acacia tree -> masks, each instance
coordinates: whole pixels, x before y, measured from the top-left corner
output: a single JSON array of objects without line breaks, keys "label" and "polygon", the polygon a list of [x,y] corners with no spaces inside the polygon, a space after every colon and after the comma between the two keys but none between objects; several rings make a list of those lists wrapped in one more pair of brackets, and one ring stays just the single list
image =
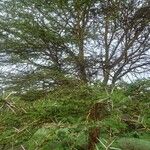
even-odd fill
[{"label": "acacia tree", "polygon": [[2,5],[1,10],[2,8],[1,25],[1,30],[4,36],[1,45],[1,52],[6,53],[11,55],[11,60],[15,63],[22,63],[26,62],[26,64],[34,65],[36,67],[33,69],[38,70],[45,68],[51,73],[50,79],[58,83],[62,81],[65,75],[78,76],[82,81],[87,82],[84,58],[84,46],[85,34],[87,26],[89,9],[93,2],[89,1],[85,3],[79,1],[73,2],[75,1],[57,1],[53,2],[39,1],[5,1]]},{"label": "acacia tree", "polygon": [[[149,58],[149,22],[150,18],[148,13],[149,11],[149,5],[147,1],[137,1],[131,0],[121,1],[79,0],[71,1],[59,0],[53,1],[31,0],[6,0],[1,2],[0,10],[2,12],[0,16],[1,44],[1,53],[8,57],[8,62],[12,64],[22,64],[25,66],[29,66],[30,72],[26,68],[22,74],[27,75],[29,78],[34,75],[40,74],[43,78],[38,78],[37,82],[48,82],[56,85],[65,84],[68,77],[78,78],[85,83],[92,81],[98,78],[102,79],[104,84],[108,84],[109,81],[114,84],[125,75],[132,72],[136,73],[144,71],[148,71],[146,69],[150,63]],[[17,69],[22,71],[22,67]]]},{"label": "acacia tree", "polygon": [[[136,73],[144,71],[147,71],[145,67],[149,68],[148,67],[150,63],[149,58],[149,37],[150,39],[149,32],[149,26],[150,17],[147,15],[149,11],[149,7],[145,3],[139,8],[139,1],[125,1],[127,2],[119,1],[106,1],[100,4],[100,9],[96,8],[97,13],[95,19],[95,24],[97,25],[97,29],[95,33],[97,35],[96,40],[97,45],[97,49],[99,52],[99,65],[100,73],[102,69],[103,75],[103,81],[106,85],[110,79],[113,84],[127,74],[132,72]],[[145,9],[145,12],[140,11]]]}]

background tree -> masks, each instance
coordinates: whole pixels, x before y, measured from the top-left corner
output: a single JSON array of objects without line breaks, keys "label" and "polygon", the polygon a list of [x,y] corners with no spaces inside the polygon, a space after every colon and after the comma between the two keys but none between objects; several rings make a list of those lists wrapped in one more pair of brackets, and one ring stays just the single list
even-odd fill
[{"label": "background tree", "polygon": [[[63,0],[49,1],[33,0],[27,1],[21,0],[7,0],[1,2],[0,10],[1,10],[0,20],[1,40],[1,53],[7,57],[3,63],[18,65],[18,71],[13,71],[17,74],[18,72],[27,79],[34,76],[35,83],[41,86],[45,83],[50,86],[59,85],[68,83],[68,78],[78,79],[85,83],[94,81],[98,79],[103,80],[104,85],[110,83],[114,84],[128,74],[147,71],[150,63],[149,48],[149,18],[148,14],[149,10],[149,5],[147,1],[136,1],[132,0],[120,1],[111,1],[107,0],[103,1],[82,0],[68,1]],[[144,15],[142,9],[146,9]],[[21,81],[18,75],[18,82]]]},{"label": "background tree", "polygon": [[139,8],[139,2],[135,1],[116,1],[118,2],[110,1],[105,1],[99,5],[100,9],[98,9],[97,17],[95,19],[95,24],[97,25],[97,29],[95,34],[97,35],[96,40],[97,45],[97,49],[99,53],[99,67],[103,72],[103,81],[106,85],[110,79],[113,84],[125,75],[133,72],[135,73],[145,71],[147,65],[148,69],[149,63],[149,53],[148,55],[149,47],[149,19],[141,15],[143,17],[136,17],[137,13],[144,8]]}]

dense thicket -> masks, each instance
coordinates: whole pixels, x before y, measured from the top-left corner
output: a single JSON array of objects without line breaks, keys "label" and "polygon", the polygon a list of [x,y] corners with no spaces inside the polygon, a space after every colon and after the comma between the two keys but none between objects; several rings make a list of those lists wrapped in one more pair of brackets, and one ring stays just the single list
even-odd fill
[{"label": "dense thicket", "polygon": [[[111,94],[100,84],[96,84],[92,86],[79,85],[71,88],[65,87],[56,89],[56,90],[48,94],[43,98],[36,97],[36,95],[27,95],[26,99],[22,100],[18,97],[12,96],[7,97],[7,95],[2,97],[0,102],[1,112],[0,118],[1,122],[0,129],[1,132],[0,137],[0,149],[3,150],[36,150],[34,149],[43,150],[95,150],[93,149],[88,149],[89,141],[89,135],[92,133],[93,129],[100,129],[100,133],[97,144],[97,150],[103,150],[117,148],[120,150],[142,150],[149,150],[150,148],[150,97],[150,91],[149,93],[150,83],[148,79],[143,81],[138,81],[133,84],[128,85],[123,84],[121,88],[117,89],[115,88]],[[103,114],[105,116],[102,121],[98,118],[92,119],[90,112],[95,104],[101,104],[102,108],[98,110],[100,113],[100,118]],[[34,98],[34,100],[30,101],[30,98]],[[108,113],[106,114],[106,108]]]}]

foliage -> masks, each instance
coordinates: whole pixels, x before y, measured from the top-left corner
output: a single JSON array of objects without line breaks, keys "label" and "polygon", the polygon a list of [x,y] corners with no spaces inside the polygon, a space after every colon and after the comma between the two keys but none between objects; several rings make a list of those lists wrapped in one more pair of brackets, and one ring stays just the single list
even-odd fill
[{"label": "foliage", "polygon": [[30,90],[22,94],[20,94],[20,98],[21,100],[32,101],[39,99],[46,96],[47,94],[47,92],[42,90],[38,90],[30,89]]},{"label": "foliage", "polygon": [[[12,149],[19,150],[21,147],[25,149],[33,150],[37,149],[42,150],[48,150],[49,148],[58,150],[73,149],[86,149],[88,141],[88,132],[91,127],[100,127],[101,131],[100,138],[101,143],[97,144],[97,149],[105,149],[105,145],[109,146],[111,143],[110,147],[123,148],[130,145],[129,150],[134,145],[140,148],[144,143],[145,149],[149,146],[146,141],[150,140],[149,132],[150,122],[149,118],[150,112],[149,105],[149,101],[144,100],[140,99],[140,103],[136,102],[134,98],[128,97],[123,88],[119,89],[115,88],[113,92],[111,93],[107,91],[107,88],[97,83],[95,86],[78,85],[70,87],[65,86],[57,88],[49,93],[44,97],[34,101],[29,101],[27,96],[28,101],[12,96],[7,100],[10,105],[11,103],[11,110],[5,102],[4,106],[4,96],[1,102],[1,113],[0,117],[1,121],[0,130],[1,131],[0,140],[1,150],[7,150]],[[88,113],[92,105],[97,102],[103,100],[109,97],[112,105],[112,109],[110,115],[103,119],[102,121],[90,122],[87,119]],[[121,144],[124,143],[128,143],[128,142],[132,144]],[[135,143],[139,143],[139,146]],[[122,137],[126,137],[125,139]]]},{"label": "foliage", "polygon": [[[44,0],[0,0],[0,66],[0,82],[1,90],[5,89],[4,95],[0,98],[0,149],[5,150],[18,150],[22,149],[37,150],[35,149],[44,150],[52,149],[64,150],[68,149],[73,150],[85,150],[90,148],[105,149],[141,149],[140,146],[149,150],[150,128],[150,79],[137,80],[133,83],[115,83],[129,76],[137,75],[140,73],[149,73],[150,57],[150,35],[149,29],[150,17],[149,13],[150,7],[150,3],[146,0],[126,0],[122,1],[92,0],[56,0],[50,1]],[[13,90],[13,94],[9,94]]]},{"label": "foliage", "polygon": [[44,1],[42,0],[1,0],[0,5],[0,50],[1,66],[5,66],[0,73],[1,83],[10,89],[23,92],[30,89],[50,89],[63,84],[67,77],[79,80],[86,83],[93,82],[98,79],[102,80],[104,84],[110,83],[114,84],[127,75],[137,74],[145,72],[149,72],[149,43],[150,39],[149,26],[150,21],[149,12],[149,5],[147,0],[139,0],[135,1],[131,0],[118,1],[86,0],[67,0]]},{"label": "foliage", "polygon": [[143,139],[129,138],[123,138],[119,140],[118,141],[119,145],[120,143],[120,148],[123,150],[128,150],[126,149],[131,150],[149,150],[150,148],[150,141],[142,140]]},{"label": "foliage", "polygon": [[150,80],[148,79],[143,79],[141,80],[137,80],[133,83],[129,84],[125,91],[126,94],[129,95],[136,100],[141,100],[139,99],[143,100],[148,101],[150,100]]}]

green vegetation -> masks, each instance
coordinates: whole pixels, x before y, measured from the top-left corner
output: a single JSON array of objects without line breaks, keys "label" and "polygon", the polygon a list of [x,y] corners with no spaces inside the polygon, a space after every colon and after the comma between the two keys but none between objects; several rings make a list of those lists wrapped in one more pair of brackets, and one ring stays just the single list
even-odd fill
[{"label": "green vegetation", "polygon": [[[12,150],[10,149],[18,150],[22,149],[33,150],[78,150],[87,149],[88,139],[88,133],[91,128],[100,127],[100,132],[99,141],[96,146],[97,150],[108,149],[133,150],[149,150],[150,148],[150,98],[148,90],[148,79],[147,82],[143,81],[140,81],[130,84],[118,89],[114,88],[112,93],[109,87],[105,87],[100,84],[96,84],[91,86],[79,85],[73,86],[69,88],[66,86],[60,87],[44,95],[40,98],[35,94],[31,95],[31,101],[30,101],[27,92],[27,100],[21,98],[13,95],[6,99],[2,97],[0,102],[1,106],[1,114],[0,118],[1,122],[0,129],[1,133],[0,138],[0,149],[5,150]],[[93,104],[102,100],[111,102],[111,109],[109,115],[102,120],[90,121],[87,119],[88,113]],[[136,89],[140,88],[136,86],[140,83],[141,91],[135,94]],[[33,101],[32,95],[34,97]]]},{"label": "green vegetation", "polygon": [[150,63],[150,4],[149,0],[0,0],[0,104],[0,150],[150,150]]}]

